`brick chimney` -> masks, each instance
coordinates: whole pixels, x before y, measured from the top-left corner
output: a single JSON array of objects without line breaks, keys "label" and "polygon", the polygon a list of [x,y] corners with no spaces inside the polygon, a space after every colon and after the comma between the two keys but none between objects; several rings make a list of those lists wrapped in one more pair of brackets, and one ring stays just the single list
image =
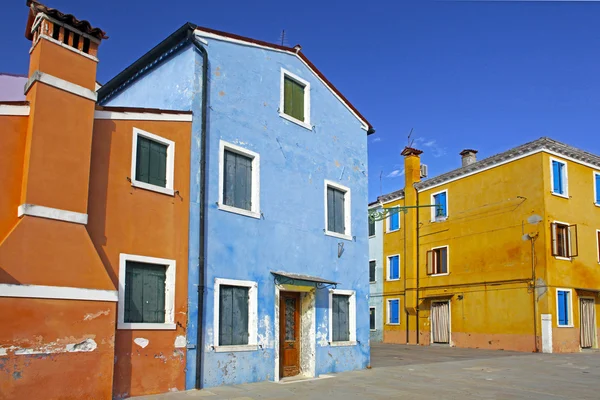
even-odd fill
[{"label": "brick chimney", "polygon": [[460,154],[462,157],[462,167],[464,167],[472,164],[476,162],[477,161],[476,156],[478,152],[477,150],[469,149],[464,149]]}]

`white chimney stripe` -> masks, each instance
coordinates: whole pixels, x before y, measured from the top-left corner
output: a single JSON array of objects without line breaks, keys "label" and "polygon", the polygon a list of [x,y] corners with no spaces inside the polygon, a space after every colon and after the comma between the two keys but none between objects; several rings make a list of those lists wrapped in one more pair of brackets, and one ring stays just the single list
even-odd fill
[{"label": "white chimney stripe", "polygon": [[85,88],[81,86],[51,75],[37,70],[33,72],[33,73],[25,86],[24,94],[27,94],[29,90],[33,85],[37,81],[48,85],[96,102],[97,98],[97,95],[95,91]]},{"label": "white chimney stripe", "polygon": [[31,216],[45,218],[80,224],[86,225],[88,220],[88,216],[87,214],[70,211],[54,208],[30,204],[23,204],[18,207],[18,217],[27,216]]},{"label": "white chimney stripe", "polygon": [[27,105],[4,105],[0,104],[0,115],[3,116],[28,116],[30,112],[30,107]]},{"label": "white chimney stripe", "polygon": [[34,285],[0,284],[0,297],[38,298],[47,299],[85,300],[90,301],[97,301],[118,302],[118,294],[116,290],[107,290],[69,287]]},{"label": "white chimney stripe", "polygon": [[188,113],[149,113],[141,111],[142,112],[116,112],[112,111],[96,110],[95,113],[94,118],[98,120],[125,120],[160,121],[171,121],[192,122],[193,119],[193,115]]}]

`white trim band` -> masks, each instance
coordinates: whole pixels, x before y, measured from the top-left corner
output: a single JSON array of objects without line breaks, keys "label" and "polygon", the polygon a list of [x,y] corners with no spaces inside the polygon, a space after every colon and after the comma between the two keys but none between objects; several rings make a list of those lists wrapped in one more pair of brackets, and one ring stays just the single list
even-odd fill
[{"label": "white trim band", "polygon": [[32,285],[0,284],[0,297],[36,298],[47,299],[79,300],[94,301],[118,302],[118,294],[116,290],[105,290],[54,286]]},{"label": "white trim band", "polygon": [[33,84],[37,81],[48,85],[96,102],[97,100],[97,94],[92,90],[43,72],[36,70],[31,76],[25,86],[24,94],[27,94]]},{"label": "white trim band", "polygon": [[25,215],[62,221],[86,225],[88,221],[88,215],[86,214],[49,207],[42,206],[31,204],[23,204],[18,207],[18,216],[19,218]]},{"label": "white trim band", "polygon": [[96,110],[94,116],[95,119],[102,120],[130,120],[153,121],[168,121],[193,122],[193,114],[184,113],[179,114],[171,113],[156,113],[134,112],[120,112]]},{"label": "white trim band", "polygon": [[30,113],[30,106],[28,105],[4,105],[0,104],[0,116],[28,116]]}]

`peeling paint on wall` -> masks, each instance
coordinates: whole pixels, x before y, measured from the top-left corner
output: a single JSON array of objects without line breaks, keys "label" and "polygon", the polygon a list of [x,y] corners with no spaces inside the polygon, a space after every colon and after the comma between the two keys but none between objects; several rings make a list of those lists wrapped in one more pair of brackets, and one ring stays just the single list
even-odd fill
[{"label": "peeling paint on wall", "polygon": [[185,348],[186,346],[186,337],[182,335],[178,336],[177,336],[174,343],[175,348]]},{"label": "peeling paint on wall", "polygon": [[108,309],[104,311],[100,311],[96,313],[89,313],[84,316],[84,321],[92,320],[102,315],[107,315],[110,313],[110,309]]},{"label": "peeling paint on wall", "polygon": [[273,348],[272,326],[270,317],[267,313],[259,322],[258,345],[263,348]]},{"label": "peeling paint on wall", "polygon": [[135,338],[134,341],[134,343],[143,348],[147,347],[149,343],[149,340],[145,338]]},{"label": "peeling paint on wall", "polygon": [[64,339],[59,339],[54,342],[49,343],[32,347],[11,346],[6,348],[0,348],[0,355],[6,356],[9,352],[13,352],[14,355],[25,355],[48,354],[54,354],[74,352],[89,352],[93,351],[97,348],[97,344],[93,339],[89,338],[79,341],[68,343],[64,343],[68,340],[72,340],[75,338],[66,338]]}]

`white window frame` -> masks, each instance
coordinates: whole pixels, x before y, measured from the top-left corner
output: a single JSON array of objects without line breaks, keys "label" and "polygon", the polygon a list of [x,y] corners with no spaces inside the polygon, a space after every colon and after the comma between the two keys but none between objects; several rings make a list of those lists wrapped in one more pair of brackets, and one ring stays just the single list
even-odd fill
[{"label": "white window frame", "polygon": [[[370,331],[373,332],[377,331],[377,312],[376,307],[372,306],[370,306],[369,309],[369,315],[371,310],[374,310],[375,328],[371,329],[370,327]],[[369,321],[370,323],[370,319],[369,317]]]},{"label": "white window frame", "polygon": [[[555,298],[556,312],[556,319],[557,327],[562,328],[573,328],[574,326],[573,304],[573,300],[572,289],[560,288],[556,288]],[[559,314],[558,293],[560,291],[569,292],[568,317],[569,324],[565,325],[559,325]]]},{"label": "white window frame", "polygon": [[[369,276],[370,274],[370,264],[371,262],[375,262],[375,280],[373,281],[369,280],[370,285],[371,284],[375,284],[377,281],[377,260],[375,259],[370,259],[369,262]],[[370,279],[370,276],[369,277]]]},{"label": "white window frame", "polygon": [[[351,190],[350,188],[330,180],[324,180],[324,220],[325,224],[324,229],[325,235],[347,240],[352,240],[352,236],[351,225],[352,221],[351,216]],[[344,192],[344,204],[345,230],[344,234],[333,232],[328,230],[328,211],[327,192],[328,186]]]},{"label": "white window frame", "polygon": [[[568,166],[566,161],[553,157],[549,157],[550,161],[549,166],[550,164],[550,187],[552,195],[564,198],[569,198],[568,172]],[[554,173],[552,164],[554,160],[564,165],[564,170],[563,168],[564,174],[563,181],[564,189],[564,194],[555,193],[553,185],[554,179]]]},{"label": "white window frame", "polygon": [[[567,237],[568,243],[567,245],[569,249],[571,246],[571,233],[569,228],[568,228],[567,229]],[[573,257],[554,256],[555,259],[560,260],[571,261]],[[572,226],[572,225],[566,222],[553,220],[552,223],[557,224],[565,225],[568,227]],[[552,241],[554,233],[551,229],[550,243],[552,247]],[[551,246],[551,248],[551,255],[553,251]]]},{"label": "white window frame", "polygon": [[449,215],[449,209],[448,205],[449,201],[448,193],[448,189],[444,189],[446,190],[439,191],[431,194],[430,201],[430,205],[435,205],[435,196],[444,193],[446,193],[446,216],[442,217],[437,217],[436,219],[436,207],[431,207],[431,221],[432,223],[437,222],[442,222],[447,220]]},{"label": "white window frame", "polygon": [[[311,91],[310,84],[308,81],[289,71],[281,67],[280,82],[280,95],[279,114],[282,118],[299,125],[309,130],[312,130],[310,115],[311,108],[310,99],[310,95]],[[301,121],[284,113],[284,101],[285,91],[284,87],[285,77],[289,78],[304,86],[304,115],[305,121]]]},{"label": "white window frame", "polygon": [[593,184],[594,188],[593,197],[593,204],[594,202],[595,206],[600,207],[600,203],[597,203],[596,200],[596,194],[598,190],[600,190],[596,183],[596,177],[599,176],[600,176],[600,172],[596,171],[593,171]]},{"label": "white window frame", "polygon": [[[401,221],[400,216],[400,212],[399,210],[396,214],[398,217],[398,229],[391,230],[390,225],[392,215],[391,214],[386,218],[386,233],[390,233],[398,231],[401,229]],[[401,206],[397,205],[399,206],[393,206],[389,208],[394,208],[398,207],[399,208]]]},{"label": "white window frame", "polygon": [[[225,141],[220,140],[219,145],[219,180],[218,209],[225,211],[250,217],[260,219],[260,155],[255,152]],[[223,194],[225,173],[224,169],[225,165],[224,154],[225,150],[230,151],[248,157],[252,159],[252,171],[251,210],[247,210],[224,204]]]},{"label": "white window frame", "polygon": [[[390,298],[386,300],[386,306],[387,310],[386,315],[386,324],[389,325],[393,326],[397,326],[401,325],[401,318],[400,313],[401,303],[400,298]],[[390,302],[395,300],[399,301],[398,302],[398,323],[394,323],[390,322],[391,320],[391,309]]]},{"label": "white window frame", "polygon": [[435,276],[444,276],[449,275],[450,271],[450,256],[449,245],[444,245],[442,246],[438,246],[430,248],[431,251],[442,248],[446,248],[447,262],[447,272],[445,273],[430,274],[426,274],[426,276],[434,277]]},{"label": "white window frame", "polygon": [[[250,281],[219,278],[215,278],[214,283],[214,308],[213,313],[214,317],[213,324],[214,339],[213,344],[213,348],[215,352],[254,351],[258,350],[257,338],[258,316],[258,282]],[[220,300],[220,288],[222,285],[244,287],[249,288],[248,315],[248,345],[227,345],[223,346],[219,345],[220,312],[219,308]]]},{"label": "white window frame", "polygon": [[[374,230],[375,233],[373,235],[369,235],[368,238],[371,239],[376,237],[377,235],[377,222],[379,221],[371,221],[373,222]],[[368,222],[370,226],[371,220],[371,219],[372,218],[368,217]]]},{"label": "white window frame", "polygon": [[[400,254],[391,254],[386,256],[386,281],[398,281],[400,280],[402,275],[401,274]],[[391,276],[390,259],[391,257],[395,257],[397,256],[398,258],[398,278],[393,279],[389,277]]]},{"label": "white window frame", "polygon": [[[174,319],[175,300],[176,260],[121,253],[120,252],[119,263],[119,277],[118,300],[118,312],[117,329],[130,330],[176,330],[176,325]],[[126,265],[127,261],[137,262],[157,265],[166,266],[165,295],[165,323],[133,323],[124,321],[126,274]]]},{"label": "white window frame", "polygon": [[[353,346],[357,344],[356,333],[356,292],[353,290],[329,289],[329,306],[328,310],[329,320],[328,341],[330,346]],[[344,295],[349,296],[349,331],[350,329],[349,341],[343,341],[335,342],[332,340],[333,332],[333,316],[332,312],[333,296],[334,294],[339,295]]]},{"label": "white window frame", "polygon": [[[174,168],[175,146],[175,142],[152,133],[133,127],[132,152],[131,177],[131,186],[160,193],[172,196],[174,196]],[[141,136],[167,146],[166,175],[166,186],[163,187],[136,180],[137,148],[138,136]]]},{"label": "white window frame", "polygon": [[599,265],[600,263],[600,236],[599,238],[600,233],[600,229],[597,229],[596,232],[596,239],[597,245],[596,244],[597,259]]}]

